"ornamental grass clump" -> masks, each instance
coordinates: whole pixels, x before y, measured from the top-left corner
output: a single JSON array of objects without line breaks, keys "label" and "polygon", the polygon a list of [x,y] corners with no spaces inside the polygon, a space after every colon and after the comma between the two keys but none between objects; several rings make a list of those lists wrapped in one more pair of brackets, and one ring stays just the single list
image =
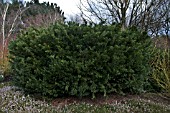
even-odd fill
[{"label": "ornamental grass clump", "polygon": [[31,28],[25,31],[18,36],[16,40],[11,43],[9,47],[10,51],[11,67],[13,74],[13,81],[15,85],[21,87],[26,91],[30,93],[37,93],[41,94],[45,96],[53,97],[64,96],[77,96],[81,97],[90,95],[94,98],[97,93],[102,93],[105,97],[106,94],[114,92],[119,93],[140,93],[144,91],[145,83],[146,85],[150,72],[150,67],[148,63],[150,59],[150,38],[146,32],[139,31],[134,27],[126,29],[122,31],[120,25],[81,25],[73,23],[63,24],[57,24],[51,26],[47,28]]}]

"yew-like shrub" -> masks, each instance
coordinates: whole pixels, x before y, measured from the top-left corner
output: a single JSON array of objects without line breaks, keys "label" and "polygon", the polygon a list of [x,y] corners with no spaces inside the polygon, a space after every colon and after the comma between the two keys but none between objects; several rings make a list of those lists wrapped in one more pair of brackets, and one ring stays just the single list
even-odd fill
[{"label": "yew-like shrub", "polygon": [[11,65],[13,73],[13,80],[16,85],[23,88],[26,91],[30,93],[39,93],[43,95],[52,97],[72,95],[81,97],[90,95],[94,98],[96,93],[103,93],[104,96],[109,93],[113,92],[120,93],[137,93],[142,92],[149,76],[150,68],[148,64],[150,57],[150,39],[146,33],[140,31],[135,28],[129,28],[123,31],[119,25],[81,25],[73,23],[66,24],[57,24],[53,25],[48,28],[31,28],[24,32],[19,35],[17,39],[10,44]]}]

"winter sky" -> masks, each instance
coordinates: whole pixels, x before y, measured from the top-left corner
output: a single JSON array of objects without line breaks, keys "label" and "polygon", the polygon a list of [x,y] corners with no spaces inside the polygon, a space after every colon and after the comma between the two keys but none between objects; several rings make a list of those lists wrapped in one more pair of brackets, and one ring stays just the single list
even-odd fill
[{"label": "winter sky", "polygon": [[51,3],[57,3],[58,6],[60,6],[61,10],[64,11],[66,17],[70,15],[71,15],[75,14],[79,12],[79,10],[77,6],[79,4],[79,0],[39,0],[40,3],[45,1],[49,2],[48,1]]}]

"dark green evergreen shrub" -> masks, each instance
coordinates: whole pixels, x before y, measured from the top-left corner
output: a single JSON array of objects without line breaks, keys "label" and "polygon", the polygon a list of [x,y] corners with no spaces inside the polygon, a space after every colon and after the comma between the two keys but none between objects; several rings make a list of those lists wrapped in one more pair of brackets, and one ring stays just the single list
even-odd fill
[{"label": "dark green evergreen shrub", "polygon": [[67,95],[84,96],[92,95],[94,98],[96,93],[103,93],[104,96],[108,93],[114,92],[119,93],[138,93],[144,90],[144,85],[147,81],[149,73],[150,68],[148,64],[150,57],[150,39],[147,35],[147,33],[139,31],[135,28],[130,28],[122,32],[120,25],[79,25],[74,23],[64,24],[56,24],[47,28],[38,28],[40,29],[31,28],[19,35],[17,39],[10,44],[11,64],[14,76],[14,81],[15,85],[22,87],[26,91],[32,93],[40,93],[46,96],[50,96],[54,97]]}]

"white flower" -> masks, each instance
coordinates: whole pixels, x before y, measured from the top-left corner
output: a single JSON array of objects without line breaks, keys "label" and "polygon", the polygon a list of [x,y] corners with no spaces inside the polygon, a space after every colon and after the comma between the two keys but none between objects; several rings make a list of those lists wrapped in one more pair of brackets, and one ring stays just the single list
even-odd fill
[{"label": "white flower", "polygon": [[0,76],[1,77],[3,78],[5,76],[1,75]]},{"label": "white flower", "polygon": [[4,80],[4,76],[2,75],[0,75],[0,82]]}]

